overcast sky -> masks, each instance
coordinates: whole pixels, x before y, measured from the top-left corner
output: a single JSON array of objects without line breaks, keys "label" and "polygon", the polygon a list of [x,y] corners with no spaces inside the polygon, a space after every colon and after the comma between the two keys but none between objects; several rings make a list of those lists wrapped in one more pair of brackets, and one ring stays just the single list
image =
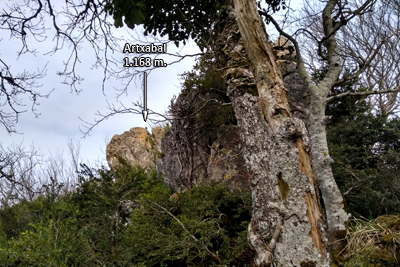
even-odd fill
[{"label": "overcast sky", "polygon": [[[95,60],[93,51],[86,45],[79,51],[80,55],[79,74],[85,78],[78,88],[84,89],[78,95],[70,90],[69,86],[62,84],[63,78],[57,75],[57,71],[62,71],[63,67],[62,62],[67,60],[70,50],[66,48],[53,55],[43,55],[54,46],[53,36],[50,31],[45,42],[38,43],[29,38],[30,46],[38,50],[37,56],[26,54],[17,59],[17,53],[23,44],[18,40],[10,40],[9,34],[3,29],[0,33],[0,58],[11,66],[11,70],[15,73],[25,70],[34,71],[47,65],[47,76],[38,82],[43,85],[39,90],[44,94],[54,89],[49,98],[39,99],[40,106],[36,107],[38,112],[42,114],[37,118],[29,110],[31,102],[25,100],[27,112],[20,116],[16,129],[20,134],[8,134],[4,127],[0,126],[0,142],[4,149],[13,143],[17,144],[22,143],[27,147],[33,144],[45,155],[61,150],[67,151],[68,139],[81,142],[81,157],[85,160],[98,160],[105,161],[105,151],[106,141],[116,134],[121,134],[133,127],[151,126],[143,120],[142,115],[128,114],[115,116],[95,127],[90,136],[82,139],[83,135],[79,129],[83,124],[78,117],[90,122],[94,121],[96,110],[107,114],[107,101],[118,106],[116,99],[117,92],[113,87],[121,87],[121,81],[114,79],[107,79],[104,97],[102,90],[103,69],[90,69]],[[180,92],[180,84],[179,75],[192,69],[195,62],[194,57],[188,57],[179,63],[163,68],[159,68],[148,73],[148,108],[161,113],[166,111],[172,97]],[[137,82],[130,85],[128,95],[119,98],[127,107],[131,107],[131,103],[142,99],[142,82]],[[193,42],[188,45],[179,48],[180,54],[192,54],[200,52]],[[118,34],[127,36],[125,41],[133,44],[138,42],[130,41],[126,32],[131,29],[124,28],[116,30]],[[174,44],[167,44],[168,53],[179,51]],[[157,58],[163,58],[167,63],[177,60],[166,55],[161,55]],[[4,8],[5,1],[0,1],[0,10]],[[122,59],[120,65],[124,65]]]}]

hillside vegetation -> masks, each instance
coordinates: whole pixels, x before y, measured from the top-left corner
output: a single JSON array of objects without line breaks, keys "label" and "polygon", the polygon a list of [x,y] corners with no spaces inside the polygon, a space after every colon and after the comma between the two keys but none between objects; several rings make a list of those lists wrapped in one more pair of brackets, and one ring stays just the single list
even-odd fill
[{"label": "hillside vegetation", "polygon": [[[53,179],[47,184],[45,193],[31,201],[20,199],[17,204],[3,207],[0,211],[0,266],[253,266],[254,253],[247,241],[247,230],[251,215],[251,192],[224,184],[210,181],[182,191],[175,191],[166,185],[162,177],[153,169],[142,169],[130,166],[122,160],[119,169],[93,169],[86,167],[81,169],[76,190],[61,193],[63,185]],[[354,216],[348,226],[346,249],[332,256],[334,266],[399,266],[400,254],[400,180],[399,176],[400,164],[400,121],[386,114],[375,114],[364,98],[349,97],[330,103],[326,114],[332,115],[332,120],[328,126],[328,137],[330,152],[335,162],[333,167],[336,180],[345,198],[348,211]],[[188,125],[202,125],[197,131],[183,133],[199,135],[207,146],[216,138],[216,129],[222,124],[237,124],[229,103],[230,99],[224,96],[224,88],[212,72],[213,60],[201,59],[193,71],[184,75],[183,92],[174,106],[174,111],[185,112]],[[181,105],[185,102],[185,96],[195,104],[191,113]],[[168,130],[178,126],[172,124]],[[217,99],[216,104],[209,99]],[[212,119],[206,120],[210,113]]]}]

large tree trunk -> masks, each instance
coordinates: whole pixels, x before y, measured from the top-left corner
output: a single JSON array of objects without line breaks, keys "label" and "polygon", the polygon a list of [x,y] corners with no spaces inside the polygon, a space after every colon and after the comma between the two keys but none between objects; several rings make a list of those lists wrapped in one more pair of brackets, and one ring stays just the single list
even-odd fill
[{"label": "large tree trunk", "polygon": [[[276,57],[265,30],[264,25],[258,13],[255,0],[234,0],[234,14],[237,22],[226,28],[220,38],[225,40],[226,44],[222,50],[229,57],[224,74],[228,85],[228,91],[239,125],[244,158],[250,175],[253,203],[253,212],[249,230],[249,241],[257,253],[256,264],[262,266],[329,266],[328,240],[324,227],[318,195],[317,178],[326,176],[329,171],[332,178],[329,160],[329,154],[323,159],[317,155],[322,148],[327,154],[326,136],[321,134],[322,138],[316,138],[320,130],[325,131],[320,115],[324,116],[325,107],[318,106],[315,119],[320,124],[312,128],[314,141],[318,146],[316,153],[311,153],[312,145],[304,122],[292,116],[286,96],[287,91],[283,84],[281,72],[276,63]],[[311,154],[314,160],[322,160],[313,170]],[[335,220],[336,225],[342,230],[344,225],[340,224],[344,220]],[[324,189],[329,189],[331,184],[325,184],[323,193],[330,194]],[[341,199],[326,199],[341,202]],[[338,214],[335,210],[328,215]],[[325,143],[320,141],[325,137]],[[326,206],[332,208],[338,206]]]}]

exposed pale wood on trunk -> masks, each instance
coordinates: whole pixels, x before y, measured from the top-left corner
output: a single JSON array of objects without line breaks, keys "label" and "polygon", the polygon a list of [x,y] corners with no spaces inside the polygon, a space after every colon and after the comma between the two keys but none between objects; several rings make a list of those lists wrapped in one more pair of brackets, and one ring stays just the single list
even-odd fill
[{"label": "exposed pale wood on trunk", "polygon": [[[258,14],[255,2],[244,0],[234,0],[235,14],[241,37],[239,42],[229,44],[230,40],[235,39],[227,36],[220,37],[228,41],[227,47],[232,47],[231,57],[234,51],[238,51],[235,46],[244,46],[252,67],[248,69],[228,65],[225,76],[228,81],[228,90],[241,132],[240,137],[244,147],[243,153],[249,173],[251,173],[251,185],[253,200],[253,211],[252,218],[249,228],[249,240],[257,253],[256,263],[260,266],[268,266],[272,264],[279,266],[300,266],[305,263],[313,264],[317,266],[329,266],[329,262],[325,234],[322,224],[320,206],[318,202],[315,184],[316,180],[311,164],[310,155],[310,143],[304,122],[292,116],[286,96],[287,91],[283,84],[281,72],[276,62],[276,57],[267,35],[262,21]],[[255,84],[258,96],[242,93]],[[231,33],[237,32],[232,28]]]}]

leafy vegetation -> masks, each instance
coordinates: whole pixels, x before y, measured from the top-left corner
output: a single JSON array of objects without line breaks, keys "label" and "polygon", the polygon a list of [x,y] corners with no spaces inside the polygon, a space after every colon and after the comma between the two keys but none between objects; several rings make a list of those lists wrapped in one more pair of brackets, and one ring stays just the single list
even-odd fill
[{"label": "leafy vegetation", "polygon": [[155,0],[151,1],[129,0],[131,1],[112,0],[106,5],[106,9],[109,14],[113,16],[115,27],[123,27],[122,18],[126,25],[131,29],[140,24],[144,25],[146,35],[149,34],[164,36],[168,34],[169,40],[174,41],[178,47],[179,41],[184,42],[190,38],[195,40],[199,44],[200,48],[204,48],[206,43],[210,38],[210,33],[209,26],[214,24],[214,22],[229,15],[225,1],[184,1],[180,0],[174,1],[163,1]]},{"label": "leafy vegetation", "polygon": [[[221,71],[216,70],[215,61],[212,56],[206,55],[200,57],[195,65],[193,70],[189,72],[185,72],[182,76],[182,91],[179,98],[186,99],[193,99],[193,103],[188,107],[192,110],[186,111],[194,118],[191,122],[191,128],[200,128],[200,132],[199,135],[208,137],[208,147],[217,139],[217,134],[218,130],[221,125],[237,124],[236,118],[231,104],[231,100],[227,95],[227,90]],[[178,110],[183,110],[178,101]],[[179,114],[174,114],[175,117],[183,116]]]},{"label": "leafy vegetation", "polygon": [[251,266],[252,252],[247,243],[247,226],[250,220],[251,200],[249,193],[230,188],[226,185],[213,183],[196,187],[189,191],[179,193],[171,191],[156,174],[155,170],[134,169],[124,164],[120,169],[113,171],[102,169],[96,171],[87,169],[80,177],[80,184],[75,192],[51,200],[49,196],[42,196],[31,202],[25,201],[0,211],[0,266],[222,266],[229,263],[238,266]]},{"label": "leafy vegetation", "polygon": [[[224,0],[215,1],[211,0],[200,1],[190,0],[165,1],[161,0],[144,1],[140,0],[114,0],[106,2],[105,9],[109,14],[113,16],[115,27],[123,27],[123,20],[127,26],[132,29],[141,24],[145,30],[144,35],[150,34],[163,36],[168,35],[168,39],[175,42],[178,47],[180,40],[184,44],[191,37],[198,45],[200,49],[204,49],[209,45],[212,35],[224,27],[225,21],[229,14],[228,7],[230,1]],[[280,7],[284,9],[287,7],[285,1],[277,0],[264,0],[268,5],[268,11],[273,12],[279,11]],[[210,28],[215,29],[210,32]]]},{"label": "leafy vegetation", "polygon": [[345,197],[348,210],[354,215],[360,215],[367,218],[375,218],[381,215],[400,213],[400,180],[398,175],[400,168],[400,122],[399,118],[391,118],[385,114],[374,114],[370,109],[365,100],[349,97],[338,103],[334,103],[334,109],[329,109],[327,113],[334,116],[332,123],[328,128],[328,141],[331,155],[334,160],[333,171],[338,184]]}]

